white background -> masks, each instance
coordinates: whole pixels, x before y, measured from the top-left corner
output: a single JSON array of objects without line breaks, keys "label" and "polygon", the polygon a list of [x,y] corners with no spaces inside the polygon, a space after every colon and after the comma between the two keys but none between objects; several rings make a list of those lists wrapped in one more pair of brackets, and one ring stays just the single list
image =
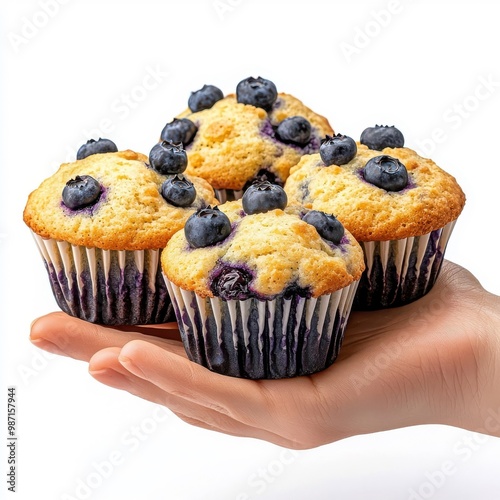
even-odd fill
[{"label": "white background", "polygon": [[[499,6],[496,2],[472,1],[375,0],[350,2],[234,0],[160,1],[7,0],[1,6],[1,240],[2,392],[10,384],[18,387],[18,493],[7,493],[5,443],[2,447],[0,497],[28,500],[113,499],[221,500],[268,499],[498,499],[500,495],[500,439],[440,426],[425,426],[351,438],[313,450],[292,452],[256,440],[233,438],[190,427],[160,407],[99,384],[90,377],[84,363],[44,354],[28,343],[30,320],[56,308],[41,260],[21,215],[27,196],[89,137],[107,136],[120,146],[148,153],[165,123],[186,107],[189,93],[209,82],[229,93],[243,77],[260,75],[274,81],[280,91],[292,93],[329,118],[335,130],[358,138],[363,128],[376,124],[396,124],[404,133],[408,144],[456,176],[467,195],[467,205],[449,245],[447,257],[470,269],[490,291],[500,294],[495,244],[498,224],[500,172],[497,149],[500,111]],[[2,401],[2,437],[5,433],[5,405]]]}]

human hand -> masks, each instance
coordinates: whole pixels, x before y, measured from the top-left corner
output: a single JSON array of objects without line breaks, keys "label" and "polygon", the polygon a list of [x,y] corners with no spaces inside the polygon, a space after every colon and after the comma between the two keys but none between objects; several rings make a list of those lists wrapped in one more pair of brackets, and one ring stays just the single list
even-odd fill
[{"label": "human hand", "polygon": [[421,424],[446,424],[500,436],[500,298],[485,291],[469,271],[446,261],[439,278],[432,291],[416,302],[399,308],[370,312],[353,312],[349,321],[340,355],[332,367],[311,376],[277,380],[252,380],[233,378],[214,373],[188,360],[174,324],[145,327],[109,328],[88,323],[61,313],[53,313],[38,319],[32,326],[31,339],[34,344],[49,351],[89,362],[91,376],[103,383],[168,407],[184,421],[197,426],[233,435],[258,438],[286,447],[298,449],[310,448],[351,436]]}]

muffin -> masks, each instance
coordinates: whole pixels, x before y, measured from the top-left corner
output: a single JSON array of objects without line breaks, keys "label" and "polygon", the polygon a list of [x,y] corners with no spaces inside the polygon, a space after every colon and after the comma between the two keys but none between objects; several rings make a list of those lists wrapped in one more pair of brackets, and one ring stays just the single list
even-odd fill
[{"label": "muffin", "polygon": [[268,180],[282,186],[289,174],[290,168],[298,162],[302,155],[318,152],[321,139],[333,132],[326,118],[314,112],[292,95],[277,92],[273,83],[266,79],[249,77],[239,83],[235,93],[224,97],[221,90],[212,85],[207,85],[192,94],[188,101],[188,109],[166,124],[161,134],[161,140],[182,142],[187,151],[189,159],[188,174],[205,178],[214,188],[220,202],[240,198],[245,188],[255,180]]},{"label": "muffin", "polygon": [[225,203],[213,209],[200,210],[190,217],[184,228],[173,236],[162,253],[162,267],[176,313],[182,338],[189,358],[217,373],[250,379],[275,379],[315,373],[330,366],[338,356],[356,288],[364,267],[362,250],[349,232],[332,216],[298,206],[286,206],[286,196],[282,188],[265,181],[249,187],[242,199]]},{"label": "muffin", "polygon": [[[24,212],[24,220],[31,230],[43,258],[56,301],[63,311],[87,321],[111,325],[161,323],[175,318],[168,293],[161,275],[160,252],[174,233],[182,228],[189,216],[197,210],[216,202],[211,186],[202,179],[190,178],[191,182],[181,175],[164,175],[151,168],[145,155],[128,150],[119,152],[91,153],[74,162],[63,164],[56,173],[46,180],[29,196]],[[188,199],[182,199],[182,184],[195,194]],[[178,190],[181,194],[172,195],[172,184]],[[98,149],[91,144],[90,149]]]},{"label": "muffin", "polygon": [[357,291],[354,303],[355,309],[376,309],[407,304],[425,295],[432,287],[439,273],[448,241],[455,223],[465,204],[465,196],[455,179],[436,165],[432,160],[421,157],[414,151],[403,146],[404,138],[395,127],[376,127],[365,130],[362,136],[363,143],[356,143],[349,137],[340,135],[327,138],[322,145],[320,153],[306,156],[293,168],[284,188],[291,202],[298,203],[308,208],[333,213],[353,235],[364,249],[366,268]]}]

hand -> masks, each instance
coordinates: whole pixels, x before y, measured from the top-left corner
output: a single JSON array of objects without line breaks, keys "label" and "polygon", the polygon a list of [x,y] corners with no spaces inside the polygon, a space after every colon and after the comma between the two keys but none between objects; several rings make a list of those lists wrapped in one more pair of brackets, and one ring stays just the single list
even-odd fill
[{"label": "hand", "polygon": [[197,426],[233,435],[258,438],[286,447],[298,449],[310,448],[351,436],[421,424],[446,424],[500,436],[500,298],[485,291],[469,272],[452,263],[445,262],[440,277],[430,293],[410,305],[388,310],[352,313],[339,358],[330,368],[311,376],[279,380],[246,380],[219,375],[188,360],[174,324],[151,327],[109,328],[87,323],[60,313],[52,313],[35,321],[31,330],[31,341],[46,350],[89,362],[89,371],[98,381],[168,407],[184,421]]}]

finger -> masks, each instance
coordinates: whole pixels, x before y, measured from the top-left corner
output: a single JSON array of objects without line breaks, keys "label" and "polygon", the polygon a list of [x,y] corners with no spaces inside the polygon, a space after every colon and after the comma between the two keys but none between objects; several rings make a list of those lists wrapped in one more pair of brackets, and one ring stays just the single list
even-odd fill
[{"label": "finger", "polygon": [[50,352],[71,357],[76,359],[88,361],[96,352],[108,347],[121,347],[132,340],[139,339],[159,345],[168,344],[173,352],[182,355],[185,351],[179,342],[163,339],[142,333],[131,331],[123,331],[117,328],[106,327],[81,320],[68,315],[62,312],[55,312],[39,318],[32,323],[30,337],[34,345]]},{"label": "finger", "polygon": [[115,328],[121,331],[128,332],[126,331],[141,333],[165,339],[181,341],[181,338],[177,322],[170,322],[168,323],[145,325],[124,325],[116,326]]},{"label": "finger", "polygon": [[146,345],[143,341],[137,340],[129,343],[122,349],[119,360],[128,370],[140,377],[150,381],[169,393],[214,410],[250,425],[258,423],[265,417],[269,418],[268,411],[264,411],[265,403],[259,388],[259,384],[254,381],[224,376],[213,372],[174,353],[167,347],[163,348],[152,345]]},{"label": "finger", "polygon": [[[119,358],[120,362],[130,371],[162,388],[165,392],[183,401],[185,405],[193,403],[239,422],[252,429],[252,437],[258,437],[265,433],[267,440],[285,446],[298,449],[313,447],[324,443],[325,415],[330,419],[334,417],[327,411],[317,411],[317,392],[311,377],[296,377],[292,379],[272,380],[252,380],[221,375],[213,372],[170,351],[168,346],[161,347],[134,340],[123,348]],[[186,413],[183,407],[178,407],[179,412]]]},{"label": "finger", "polygon": [[119,347],[110,347],[97,352],[89,361],[89,374],[98,381],[111,387],[129,392],[134,395],[155,403],[163,404],[163,398],[164,392],[153,384],[134,375],[123,367],[118,361],[118,357],[121,350]]},{"label": "finger", "polygon": [[89,372],[95,379],[104,384],[127,392],[152,402],[168,407],[180,418],[187,423],[206,429],[236,436],[251,437],[272,442],[281,446],[291,446],[290,441],[278,435],[246,425],[227,416],[194,403],[186,401],[166,392],[152,383],[136,376],[127,370],[119,361],[120,348],[108,348],[100,351],[91,358],[89,365]]},{"label": "finger", "polygon": [[[196,412],[194,417],[192,410],[183,408],[173,412],[176,416],[188,424],[205,429],[237,437],[242,437],[258,439],[275,444],[282,447],[297,449],[301,449],[306,447],[301,447],[298,443],[285,437],[257,428],[249,426],[236,421],[225,419],[223,415],[217,414],[217,425],[213,425],[212,415],[209,419],[204,411]],[[222,427],[220,424],[223,419],[225,420]],[[186,413],[181,412],[186,411]]]}]

